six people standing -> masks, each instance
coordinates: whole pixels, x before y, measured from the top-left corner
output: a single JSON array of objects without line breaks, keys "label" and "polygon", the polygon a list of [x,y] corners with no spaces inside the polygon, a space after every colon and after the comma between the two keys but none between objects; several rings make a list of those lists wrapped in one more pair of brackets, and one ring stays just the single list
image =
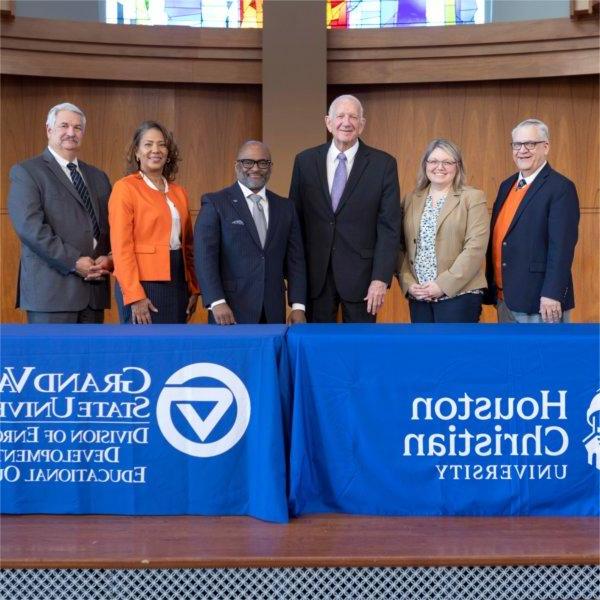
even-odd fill
[{"label": "six people standing", "polygon": [[[478,322],[483,300],[497,305],[499,322],[568,322],[574,299],[571,270],[578,231],[579,205],[575,185],[546,162],[550,146],[548,127],[538,119],[526,119],[513,129],[511,147],[519,172],[502,182],[494,205],[490,229],[484,192],[465,186],[465,170],[459,148],[447,139],[435,139],[429,144],[421,161],[416,189],[400,203],[396,159],[358,139],[366,124],[361,102],[348,94],[334,99],[324,121],[333,141],[301,152],[295,159],[289,201],[265,189],[273,167],[268,146],[255,140],[242,144],[235,162],[236,184],[204,197],[195,230],[196,268],[194,262],[192,226],[186,192],[174,182],[180,154],[170,132],[155,121],[145,121],[136,131],[128,153],[127,176],[116,183],[106,210],[111,186],[105,173],[77,159],[85,128],[85,114],[69,102],[51,108],[46,122],[48,147],[43,154],[12,167],[9,212],[22,246],[16,305],[27,311],[28,323],[101,323],[110,298],[108,277],[114,266],[120,318],[123,323],[185,323],[194,313],[201,283],[204,303],[210,310],[209,323],[285,323],[286,281],[290,323],[313,322],[336,322],[339,308],[344,322],[375,322],[396,266],[401,287],[408,299],[412,322]],[[487,270],[482,266],[487,245]],[[403,237],[407,244],[398,258]]]}]

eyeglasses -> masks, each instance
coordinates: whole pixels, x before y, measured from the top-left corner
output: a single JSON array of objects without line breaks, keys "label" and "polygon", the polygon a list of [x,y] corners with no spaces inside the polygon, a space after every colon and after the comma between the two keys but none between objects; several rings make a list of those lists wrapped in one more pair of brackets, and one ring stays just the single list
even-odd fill
[{"label": "eyeglasses", "polygon": [[535,141],[515,142],[511,142],[511,146],[514,151],[519,151],[524,145],[526,149],[531,151],[534,150],[537,145],[547,143],[546,139],[541,141]]},{"label": "eyeglasses", "polygon": [[260,170],[267,170],[272,164],[271,160],[260,159],[262,160],[242,159],[238,159],[236,162],[242,165],[245,170],[251,170],[256,164]]},{"label": "eyeglasses", "polygon": [[428,159],[426,162],[430,167],[434,167],[436,168],[440,166],[442,166],[446,169],[456,165],[456,161],[452,161],[444,160],[443,161],[437,160]]}]

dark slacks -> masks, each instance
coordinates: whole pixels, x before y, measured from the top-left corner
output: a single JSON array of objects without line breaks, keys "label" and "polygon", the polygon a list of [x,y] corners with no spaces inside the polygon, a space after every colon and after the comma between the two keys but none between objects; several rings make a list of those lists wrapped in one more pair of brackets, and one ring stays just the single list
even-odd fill
[{"label": "dark slacks", "polygon": [[29,324],[102,324],[104,321],[104,309],[93,309],[88,307],[80,311],[42,312],[43,311],[27,311],[27,319]]},{"label": "dark slacks", "polygon": [[416,323],[475,323],[479,322],[483,295],[468,293],[437,302],[431,302],[409,299],[409,306],[411,322]]},{"label": "dark slacks", "polygon": [[345,323],[374,323],[377,317],[368,313],[366,301],[350,302],[341,298],[337,290],[333,273],[330,264],[328,269],[324,286],[320,293],[317,297],[309,299],[307,307],[307,321],[315,323],[333,323],[337,321],[337,315],[340,305],[342,312],[342,321]]},{"label": "dark slacks", "polygon": [[[182,250],[171,250],[170,255],[170,261],[171,281],[142,281],[141,284],[147,296],[159,312],[150,312],[153,324],[186,324],[186,311],[189,300],[188,288],[185,278],[185,271]],[[130,305],[124,305],[122,292],[117,282],[115,286],[115,294],[121,323],[127,324],[132,322]]]}]

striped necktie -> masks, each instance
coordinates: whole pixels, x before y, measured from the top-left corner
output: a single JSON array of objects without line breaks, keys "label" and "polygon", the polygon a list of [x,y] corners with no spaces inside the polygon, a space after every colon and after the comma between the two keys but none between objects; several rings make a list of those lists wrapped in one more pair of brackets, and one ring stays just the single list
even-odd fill
[{"label": "striped necktie", "polygon": [[96,216],[92,206],[89,191],[83,179],[77,169],[77,166],[73,163],[68,163],[67,166],[70,172],[71,179],[90,217],[92,223],[94,239],[98,240],[100,235],[100,230]]}]

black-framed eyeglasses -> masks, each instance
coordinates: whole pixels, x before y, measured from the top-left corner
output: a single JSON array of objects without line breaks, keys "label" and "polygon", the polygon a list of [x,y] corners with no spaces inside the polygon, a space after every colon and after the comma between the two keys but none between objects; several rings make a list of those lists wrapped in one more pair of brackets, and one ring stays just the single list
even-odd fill
[{"label": "black-framed eyeglasses", "polygon": [[248,170],[252,169],[256,164],[260,170],[265,170],[271,167],[272,163],[270,160],[263,159],[259,160],[245,159],[238,159],[236,162],[240,164],[244,169]]},{"label": "black-framed eyeglasses", "polygon": [[535,141],[515,142],[510,143],[512,149],[516,151],[520,150],[524,145],[526,149],[531,151],[534,150],[537,145],[547,143],[547,140],[543,140],[539,141]]}]

